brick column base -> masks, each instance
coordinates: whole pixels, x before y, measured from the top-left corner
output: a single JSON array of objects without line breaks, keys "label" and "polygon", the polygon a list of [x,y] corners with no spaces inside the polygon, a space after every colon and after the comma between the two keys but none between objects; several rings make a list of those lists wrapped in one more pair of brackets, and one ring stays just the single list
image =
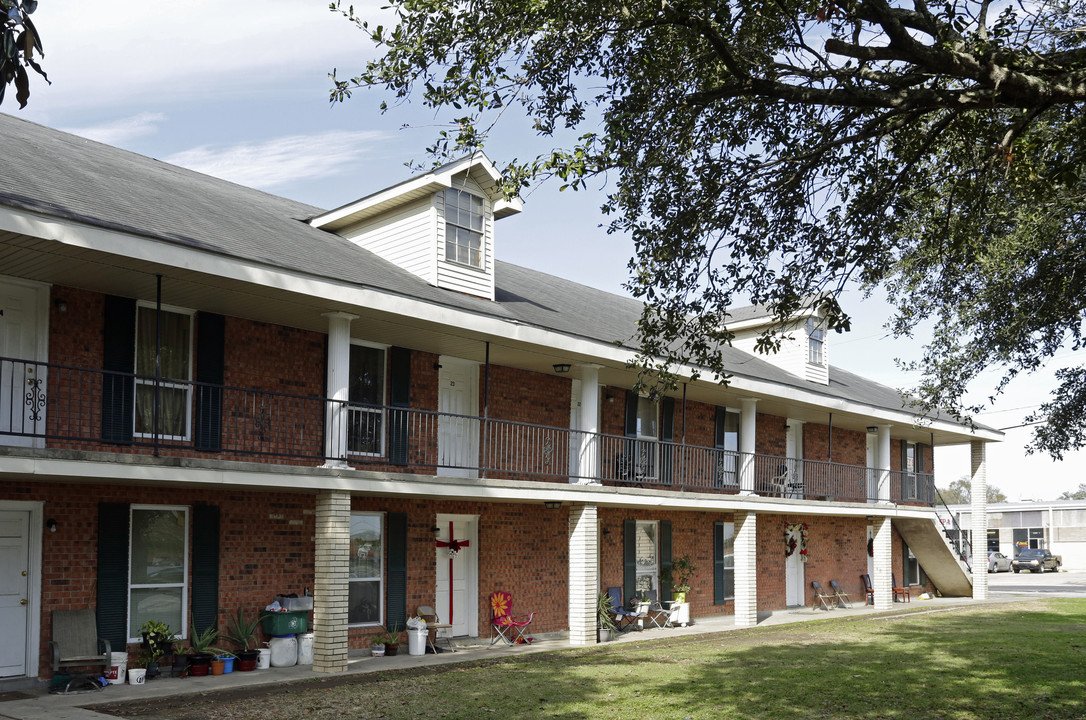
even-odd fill
[{"label": "brick column base", "polygon": [[318,672],[343,672],[348,667],[348,593],[350,534],[350,494],[345,492],[324,491],[317,494],[315,524],[314,617],[314,658],[313,671]]},{"label": "brick column base", "polygon": [[757,625],[757,515],[752,512],[746,513],[736,512],[734,516],[735,530],[734,549],[735,627],[753,627]]},{"label": "brick column base", "polygon": [[569,622],[569,640],[571,645],[588,645],[597,643],[597,598],[599,591],[598,511],[596,505],[575,505],[570,509],[569,524],[569,600],[568,604]]},{"label": "brick column base", "polygon": [[873,523],[874,527],[873,547],[874,551],[874,575],[872,582],[874,593],[874,607],[879,610],[890,610],[893,604],[892,585],[892,521],[890,517],[876,517]]}]

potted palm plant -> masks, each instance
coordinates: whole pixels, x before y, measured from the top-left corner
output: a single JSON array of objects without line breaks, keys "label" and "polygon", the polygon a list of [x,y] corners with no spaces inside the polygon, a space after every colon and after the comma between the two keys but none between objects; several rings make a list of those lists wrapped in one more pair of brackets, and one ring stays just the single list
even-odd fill
[{"label": "potted palm plant", "polygon": [[615,637],[618,631],[613,618],[613,611],[611,597],[605,592],[599,592],[597,600],[597,608],[598,640],[602,642],[609,641]]},{"label": "potted palm plant", "polygon": [[189,674],[193,676],[207,676],[215,655],[229,652],[213,645],[220,635],[215,627],[209,626],[202,632],[197,632],[194,619],[190,618],[190,639]]},{"label": "potted palm plant", "polygon": [[664,567],[660,574],[660,578],[663,583],[671,586],[674,601],[681,603],[686,601],[686,595],[690,590],[690,582],[695,576],[696,568],[687,554],[673,560],[672,565]]},{"label": "potted palm plant", "polygon": [[259,651],[257,647],[257,634],[264,616],[258,613],[252,616],[247,617],[240,605],[234,614],[228,618],[229,628],[223,638],[237,645],[240,650],[236,653],[238,671],[251,671],[255,669],[259,655]]}]

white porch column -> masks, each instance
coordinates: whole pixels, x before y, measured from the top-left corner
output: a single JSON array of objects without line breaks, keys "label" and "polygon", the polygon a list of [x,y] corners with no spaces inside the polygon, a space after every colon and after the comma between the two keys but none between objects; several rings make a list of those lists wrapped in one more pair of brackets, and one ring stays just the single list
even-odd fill
[{"label": "white porch column", "polygon": [[742,398],[741,403],[741,423],[739,448],[740,452],[740,494],[754,494],[755,488],[754,455],[756,448],[756,408],[757,398]]},{"label": "white porch column", "polygon": [[350,494],[346,492],[323,491],[317,494],[315,509],[314,625],[314,659],[313,670],[317,672],[344,672],[348,665],[348,599],[350,536]]},{"label": "white porch column", "polygon": [[757,625],[757,515],[752,512],[735,512],[734,517],[735,530],[734,549],[734,589],[735,627],[753,627]]},{"label": "white porch column", "polygon": [[890,431],[891,425],[878,425],[877,447],[878,489],[878,501],[883,502],[890,502],[892,496],[890,474],[891,467],[890,452]]},{"label": "white porch column", "polygon": [[345,404],[349,398],[350,336],[350,324],[353,319],[357,319],[357,315],[340,312],[329,312],[321,315],[328,319],[328,341],[327,384],[329,396],[334,402],[329,403],[326,414],[325,451],[326,458],[323,467],[349,469],[345,459],[347,455],[347,409]]},{"label": "white porch column", "polygon": [[581,380],[580,393],[580,429],[583,433],[579,439],[578,471],[582,478],[571,478],[571,482],[581,484],[599,484],[599,439],[596,435],[599,431],[599,410],[598,406],[599,392],[599,370],[601,366],[592,364],[578,365]]},{"label": "white porch column", "polygon": [[874,570],[874,576],[872,582],[874,593],[874,607],[878,610],[888,610],[892,608],[893,601],[892,588],[892,522],[890,517],[876,517],[873,522],[874,535],[873,542],[874,556],[873,560]]},{"label": "white porch column", "polygon": [[971,480],[970,485],[971,507],[973,598],[979,600],[987,600],[989,596],[987,566],[987,532],[988,528],[987,503],[986,449],[984,441],[975,440],[971,441]]},{"label": "white porch column", "polygon": [[595,644],[597,640],[597,597],[599,590],[598,510],[596,505],[575,505],[570,508],[569,523],[569,597],[568,602],[569,624],[569,640],[571,645],[584,645]]}]

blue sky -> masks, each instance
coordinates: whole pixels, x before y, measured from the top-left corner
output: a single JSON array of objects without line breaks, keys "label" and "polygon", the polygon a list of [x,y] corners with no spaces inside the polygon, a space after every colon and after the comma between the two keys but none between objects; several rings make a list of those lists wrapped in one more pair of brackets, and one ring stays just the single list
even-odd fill
[{"label": "blue sky", "polygon": [[[33,74],[31,103],[21,112],[10,93],[3,112],[324,208],[337,207],[409,176],[408,162],[427,162],[425,151],[440,128],[440,120],[410,101],[382,116],[377,93],[358,93],[345,104],[328,104],[329,72],[336,67],[342,77],[351,75],[373,52],[358,29],[328,8],[328,0],[187,0],[180,2],[121,0],[103,4],[74,0],[42,0],[34,17],[46,50],[43,65],[54,84],[48,86]],[[626,238],[605,234],[601,187],[582,192],[559,192],[556,183],[525,194],[525,212],[497,224],[497,257],[610,291],[621,293],[632,245]],[[916,382],[895,367],[894,358],[917,359],[924,338],[892,340],[881,326],[889,313],[885,303],[853,293],[843,302],[855,319],[852,333],[831,338],[831,363],[898,388]],[[1006,442],[989,447],[989,480],[1012,498],[1051,499],[1085,481],[1086,453],[1075,453],[1061,463],[1023,453],[1029,429],[1009,430]],[[1019,380],[980,422],[998,428],[1016,425],[1049,393],[1051,371]],[[499,166],[515,157],[533,157],[549,147],[516,117],[508,117],[486,152]],[[936,454],[937,483],[944,486],[970,470],[966,448],[938,449]],[[354,2],[356,13],[389,24],[379,1]],[[993,372],[979,379],[976,390],[983,394],[998,377]],[[1082,353],[1058,355],[1057,363],[1082,362]]]}]

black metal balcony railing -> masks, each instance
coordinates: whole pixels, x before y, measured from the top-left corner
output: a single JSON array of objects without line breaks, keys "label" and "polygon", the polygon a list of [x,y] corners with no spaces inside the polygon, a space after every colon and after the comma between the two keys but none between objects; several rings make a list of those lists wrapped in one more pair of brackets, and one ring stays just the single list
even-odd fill
[{"label": "black metal balcony railing", "polygon": [[409,408],[369,405],[266,390],[157,379],[129,374],[0,358],[0,444],[76,449],[303,464],[344,463],[356,468],[439,474],[452,472],[498,478],[580,481],[661,489],[735,493],[746,490],[765,496],[814,500],[875,501],[881,486],[890,486],[889,500],[932,506],[935,500],[932,474],[881,470],[837,463],[741,453],[722,449],[572,430],[535,424]]}]

